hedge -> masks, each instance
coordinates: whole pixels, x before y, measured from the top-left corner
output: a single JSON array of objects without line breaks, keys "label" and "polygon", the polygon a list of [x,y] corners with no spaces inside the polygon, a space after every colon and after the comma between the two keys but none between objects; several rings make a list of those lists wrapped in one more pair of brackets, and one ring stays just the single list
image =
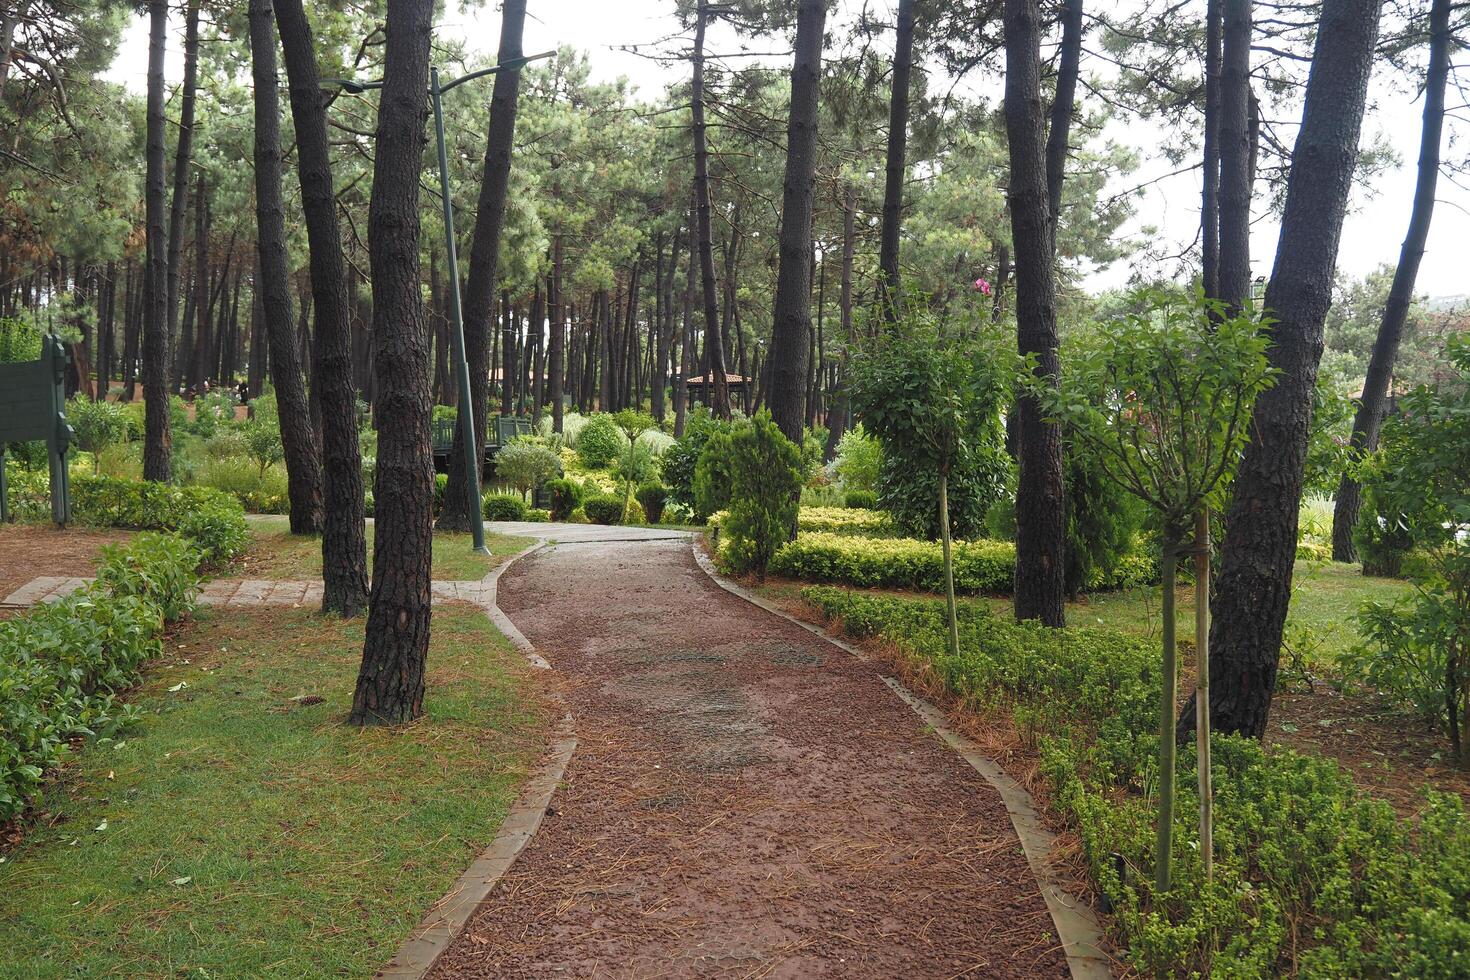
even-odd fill
[{"label": "hedge", "polygon": [[133,710],[117,701],[118,694],[137,683],[143,664],[161,654],[164,624],[190,611],[200,582],[195,572],[203,556],[195,544],[179,535],[144,533],[128,543],[106,547],[96,582],[60,601],[41,604],[23,614],[0,622],[0,820],[15,818],[39,793],[44,772],[65,758],[71,739],[109,734],[135,717]]},{"label": "hedge", "polygon": [[869,508],[803,507],[798,515],[798,527],[801,532],[844,534],[871,537],[890,537],[896,534],[891,518],[884,512]]},{"label": "hedge", "polygon": [[1177,783],[1174,886],[1166,898],[1152,893],[1157,737],[1155,712],[1162,676],[1153,644],[1110,631],[1072,628],[1057,630],[1002,620],[975,603],[961,606],[961,655],[948,656],[942,601],[865,595],[827,587],[808,587],[803,598],[854,635],[880,635],[931,669],[959,698],[984,710],[1008,712],[1024,736],[1036,740],[1052,804],[1078,831],[1092,877],[1114,910],[1113,927],[1140,974],[1153,976],[1460,977],[1470,974],[1470,822],[1458,797],[1430,792],[1417,821],[1400,820],[1387,804],[1359,792],[1337,763],[1284,750],[1267,750],[1254,740],[1222,736],[1214,738],[1215,858],[1213,882],[1204,882],[1198,847],[1193,747],[1182,746]]},{"label": "hedge", "polygon": [[[203,486],[181,487],[154,482],[98,477],[72,477],[73,523],[84,526],[177,532],[195,543],[206,566],[216,566],[243,553],[250,541],[242,504],[230,493]],[[49,482],[44,474],[28,474],[10,483],[10,501],[18,518],[24,520],[50,521]]]}]

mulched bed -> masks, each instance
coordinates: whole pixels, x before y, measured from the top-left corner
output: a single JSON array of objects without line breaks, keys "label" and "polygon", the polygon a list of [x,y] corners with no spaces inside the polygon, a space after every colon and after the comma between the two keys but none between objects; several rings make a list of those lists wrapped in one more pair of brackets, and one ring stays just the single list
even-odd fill
[{"label": "mulched bed", "polygon": [[40,576],[90,576],[95,574],[103,545],[128,540],[129,532],[96,530],[73,528],[59,529],[53,526],[6,524],[0,526],[0,602],[33,579]]},{"label": "mulched bed", "polygon": [[696,566],[684,543],[563,545],[523,561],[501,580],[499,602],[563,677],[564,693],[576,719],[579,746],[540,832],[433,972],[437,977],[623,976],[1063,977],[1069,970],[1003,805],[984,779],[944,746],[880,681],[878,670],[716,588]]}]

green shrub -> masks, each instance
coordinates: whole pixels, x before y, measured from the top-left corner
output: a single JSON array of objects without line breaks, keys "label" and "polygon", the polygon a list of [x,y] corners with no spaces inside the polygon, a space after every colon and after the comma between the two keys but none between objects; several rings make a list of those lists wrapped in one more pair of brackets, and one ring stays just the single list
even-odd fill
[{"label": "green shrub", "polygon": [[1219,735],[1214,743],[1215,847],[1213,882],[1205,883],[1197,845],[1192,748],[1182,754],[1174,832],[1180,842],[1168,898],[1152,893],[1157,738],[1155,713],[1163,676],[1149,642],[1102,629],[1050,629],[999,619],[975,603],[960,608],[961,653],[949,656],[942,601],[876,596],[816,586],[802,591],[806,600],[855,636],[880,636],[926,665],[956,695],[979,710],[1009,713],[1024,736],[1038,743],[1052,806],[1078,831],[1089,870],[1114,909],[1112,927],[1138,973],[1148,976],[1456,977],[1466,975],[1462,961],[1470,925],[1470,823],[1458,798],[1430,793],[1418,823],[1399,819],[1388,805],[1361,794],[1336,763],[1280,750],[1268,751],[1254,740]]},{"label": "green shrub", "polygon": [[763,577],[778,549],[789,540],[796,525],[800,490],[805,469],[799,448],[785,437],[765,409],[753,419],[736,427],[731,438],[731,503],[723,527],[725,541],[720,556],[737,573],[753,572]]},{"label": "green shrub", "polygon": [[288,480],[284,468],[278,465],[260,471],[256,462],[241,456],[205,460],[195,475],[195,485],[223,491],[235,497],[247,513],[272,514],[284,514],[289,512]]},{"label": "green shrub", "polygon": [[637,501],[642,507],[648,522],[655,524],[660,523],[664,510],[667,497],[667,492],[661,484],[654,482],[648,482],[640,486],[636,492],[635,497]]},{"label": "green shrub", "polygon": [[248,454],[263,475],[267,468],[284,460],[285,453],[279,426],[257,419],[244,424],[242,431]]},{"label": "green shrub", "polygon": [[894,528],[888,515],[880,511],[855,507],[829,508],[803,506],[798,515],[798,529],[802,532],[858,535],[866,537],[880,537],[893,536]]},{"label": "green shrub", "polygon": [[74,430],[78,448],[94,455],[93,475],[100,471],[100,454],[109,447],[126,440],[131,429],[129,417],[119,404],[114,402],[96,401],[78,394],[66,403],[65,412],[67,420]]},{"label": "green shrub", "polygon": [[618,496],[599,494],[587,498],[582,504],[582,508],[588,520],[594,523],[602,525],[612,525],[619,524],[622,520],[624,509],[624,499]]},{"label": "green shrub", "polygon": [[875,510],[877,506],[877,495],[875,491],[869,490],[849,490],[844,493],[843,499],[845,507],[855,509]]},{"label": "green shrub", "polygon": [[[1071,598],[1094,585],[1106,571],[1137,549],[1137,540],[1150,513],[1149,506],[1131,494],[1099,466],[1093,452],[1077,439],[1069,439],[1064,452],[1064,472],[1066,533],[1065,588]],[[1014,502],[1010,518],[1014,521]]]},{"label": "green shrub", "polygon": [[714,418],[705,407],[701,406],[690,412],[683,437],[663,451],[660,457],[661,480],[668,490],[669,500],[697,514],[694,486],[697,466],[706,444],[715,433],[728,430],[729,425]]},{"label": "green shrub", "polygon": [[487,520],[494,521],[525,521],[528,508],[523,498],[517,495],[497,493],[485,494],[484,501],[484,515]]},{"label": "green shrub", "polygon": [[[945,590],[941,544],[905,538],[874,538],[826,533],[802,534],[793,542],[785,544],[775,556],[769,569],[776,574],[818,582],[838,582],[861,587],[903,588],[937,592]],[[955,542],[953,555],[955,587],[960,592],[987,594],[1009,593],[1014,575],[1015,549],[1011,543],[984,541]]]},{"label": "green shrub", "polygon": [[448,475],[444,473],[436,473],[434,477],[433,504],[434,512],[437,514],[443,511],[447,490],[448,480]]},{"label": "green shrub", "polygon": [[875,495],[882,463],[882,447],[877,439],[867,434],[860,424],[843,434],[839,442],[833,468],[844,489],[849,492],[864,492]]},{"label": "green shrub", "polygon": [[697,521],[704,521],[713,513],[727,509],[732,499],[731,489],[733,480],[732,456],[733,452],[732,428],[726,428],[709,434],[695,467],[693,485],[694,511]]},{"label": "green shrub", "polygon": [[599,413],[589,417],[578,433],[575,448],[578,456],[584,466],[593,469],[601,469],[607,467],[623,453],[627,446],[628,440],[611,415]]},{"label": "green shrub", "polygon": [[526,513],[525,519],[527,522],[540,523],[548,522],[552,520],[550,511],[543,509],[529,508]]},{"label": "green shrub", "polygon": [[557,521],[568,521],[572,514],[582,503],[584,495],[583,483],[567,478],[549,480],[545,485],[551,501],[550,520]]},{"label": "green shrub", "polygon": [[44,772],[65,758],[70,738],[110,734],[137,715],[116,697],[137,682],[142,665],[161,654],[164,621],[187,613],[197,590],[195,567],[201,557],[192,543],[176,535],[142,534],[127,544],[106,547],[96,583],[55,603],[45,603],[0,624],[0,821],[12,819],[39,793]]},{"label": "green shrub", "polygon": [[1407,528],[1395,515],[1391,517],[1381,513],[1379,503],[1370,484],[1363,489],[1364,500],[1358,523],[1354,530],[1354,539],[1362,564],[1363,573],[1367,575],[1398,578],[1402,576],[1404,563],[1413,547],[1413,540]]},{"label": "green shrub", "polygon": [[523,494],[534,490],[562,474],[562,464],[558,454],[545,446],[525,439],[518,439],[499,449],[494,460],[496,478],[505,482]]}]

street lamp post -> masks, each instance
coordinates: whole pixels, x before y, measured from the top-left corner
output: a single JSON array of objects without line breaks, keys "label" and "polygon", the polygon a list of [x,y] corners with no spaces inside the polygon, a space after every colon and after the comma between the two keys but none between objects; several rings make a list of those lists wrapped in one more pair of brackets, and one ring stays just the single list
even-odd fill
[{"label": "street lamp post", "polygon": [[[445,130],[442,111],[442,95],[464,83],[510,68],[518,68],[529,62],[554,56],[554,50],[511,60],[503,64],[469,73],[441,85],[438,67],[431,68],[429,96],[432,104],[435,126],[441,202],[450,286],[451,335],[457,367],[460,402],[459,420],[464,448],[467,491],[474,551],[489,555],[485,540],[480,492],[483,459],[475,435],[475,419],[470,369],[465,346],[452,200],[449,181]],[[365,82],[333,78],[323,80],[322,84],[334,84],[351,93],[382,88],[382,80]]]}]

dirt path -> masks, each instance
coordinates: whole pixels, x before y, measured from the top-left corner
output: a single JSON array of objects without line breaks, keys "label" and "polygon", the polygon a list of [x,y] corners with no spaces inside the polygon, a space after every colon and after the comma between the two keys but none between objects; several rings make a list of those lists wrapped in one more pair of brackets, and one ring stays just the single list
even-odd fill
[{"label": "dirt path", "polygon": [[563,676],[580,744],[540,832],[437,966],[432,976],[1062,977],[1067,965],[1003,806],[984,779],[951,753],[883,684],[874,668],[716,588],[697,568],[685,542],[563,544],[523,560],[500,581],[498,603]]},{"label": "dirt path", "polygon": [[91,530],[75,528],[59,529],[53,526],[16,525],[0,525],[0,601],[38,576],[90,576],[95,574],[103,546],[130,538],[129,532]]}]

